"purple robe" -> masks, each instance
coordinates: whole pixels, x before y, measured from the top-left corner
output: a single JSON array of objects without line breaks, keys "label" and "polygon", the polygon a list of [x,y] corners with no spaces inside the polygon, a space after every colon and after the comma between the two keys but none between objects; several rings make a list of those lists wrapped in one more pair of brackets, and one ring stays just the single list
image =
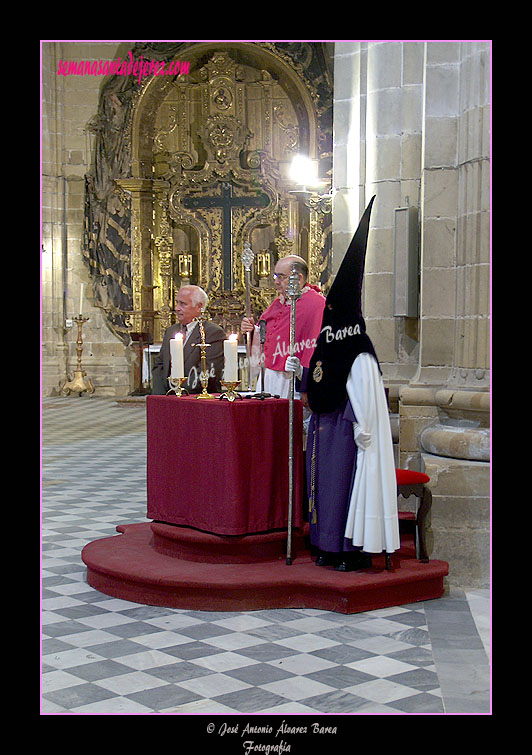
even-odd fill
[{"label": "purple robe", "polygon": [[[360,550],[352,545],[352,541],[344,537],[350,500],[350,495],[356,470],[357,450],[353,434],[353,422],[356,421],[350,401],[346,400],[344,406],[335,412],[311,416],[306,453],[306,469],[309,506],[314,504],[316,515],[315,523],[313,513],[309,509],[310,540],[312,545],[321,551],[333,553]],[[314,472],[312,468],[313,454],[315,458]],[[320,506],[322,500],[324,505]]]}]

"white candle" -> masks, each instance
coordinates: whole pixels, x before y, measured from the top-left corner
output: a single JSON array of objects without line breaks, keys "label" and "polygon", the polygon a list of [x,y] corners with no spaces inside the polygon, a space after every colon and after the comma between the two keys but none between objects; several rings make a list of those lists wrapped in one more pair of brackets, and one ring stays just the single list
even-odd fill
[{"label": "white candle", "polygon": [[170,340],[171,369],[171,373],[170,377],[174,379],[177,378],[184,378],[184,368],[183,345],[183,333],[177,333],[175,337]]},{"label": "white candle", "polygon": [[85,284],[81,284],[80,292],[80,296],[79,313],[81,315],[83,311],[83,306],[84,290]]},{"label": "white candle", "polygon": [[224,378],[225,382],[238,382],[238,335],[232,334],[229,339],[224,341],[224,357],[225,363]]}]

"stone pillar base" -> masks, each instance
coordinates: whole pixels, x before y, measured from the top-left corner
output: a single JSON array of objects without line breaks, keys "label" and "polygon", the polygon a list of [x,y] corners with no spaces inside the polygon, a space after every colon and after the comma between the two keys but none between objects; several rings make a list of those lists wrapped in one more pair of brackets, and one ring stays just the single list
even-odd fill
[{"label": "stone pillar base", "polygon": [[427,534],[427,545],[430,559],[442,559],[450,564],[448,583],[455,586],[474,588],[489,588],[490,582],[490,462],[462,460],[421,453],[424,469],[431,479],[429,484],[433,497],[431,521]]}]

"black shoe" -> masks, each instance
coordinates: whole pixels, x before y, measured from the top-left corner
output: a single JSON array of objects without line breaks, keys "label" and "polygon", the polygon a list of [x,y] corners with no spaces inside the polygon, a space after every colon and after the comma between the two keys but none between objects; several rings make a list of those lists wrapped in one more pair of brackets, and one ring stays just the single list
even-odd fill
[{"label": "black shoe", "polygon": [[348,572],[360,570],[372,567],[372,560],[370,556],[364,553],[356,551],[356,552],[343,553],[341,555],[339,563],[334,567],[336,571]]},{"label": "black shoe", "polygon": [[316,559],[315,564],[322,567],[333,566],[337,563],[338,556],[339,555],[320,551]]}]

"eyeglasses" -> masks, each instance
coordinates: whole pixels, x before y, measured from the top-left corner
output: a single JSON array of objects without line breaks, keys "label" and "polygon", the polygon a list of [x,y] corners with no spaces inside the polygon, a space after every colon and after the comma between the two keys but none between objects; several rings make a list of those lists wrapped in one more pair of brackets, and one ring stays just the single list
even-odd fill
[{"label": "eyeglasses", "polygon": [[277,280],[283,281],[287,279],[289,276],[286,274],[274,273],[273,276],[274,279]]}]

